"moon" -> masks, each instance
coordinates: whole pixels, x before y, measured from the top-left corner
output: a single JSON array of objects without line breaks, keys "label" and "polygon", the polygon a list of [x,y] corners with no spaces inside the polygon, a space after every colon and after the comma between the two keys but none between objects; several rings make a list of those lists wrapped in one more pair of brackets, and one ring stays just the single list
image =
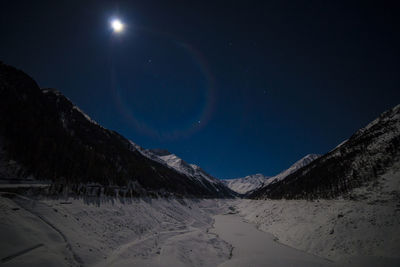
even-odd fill
[{"label": "moon", "polygon": [[111,26],[113,30],[115,33],[119,33],[123,31],[124,27],[124,25],[119,19],[115,19],[111,21]]}]

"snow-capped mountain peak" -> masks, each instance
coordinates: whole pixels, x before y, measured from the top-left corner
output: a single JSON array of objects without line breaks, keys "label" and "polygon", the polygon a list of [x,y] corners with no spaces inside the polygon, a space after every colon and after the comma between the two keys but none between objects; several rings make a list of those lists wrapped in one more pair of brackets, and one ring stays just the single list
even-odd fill
[{"label": "snow-capped mountain peak", "polygon": [[235,193],[229,190],[225,184],[220,180],[212,176],[206,172],[200,167],[194,164],[190,164],[186,162],[182,159],[176,155],[164,149],[148,149],[144,151],[144,155],[153,159],[153,160],[157,159],[165,164],[171,168],[189,177],[205,186],[211,185],[217,191],[228,191],[227,194],[235,195]]},{"label": "snow-capped mountain peak", "polygon": [[247,176],[242,178],[230,179],[224,180],[224,183],[231,189],[241,194],[247,194],[262,187],[274,182],[280,181],[284,179],[289,175],[293,173],[299,169],[309,164],[316,159],[320,157],[320,155],[314,154],[308,154],[296,162],[287,169],[283,171],[275,176],[271,177],[264,176],[263,174],[256,174]]},{"label": "snow-capped mountain peak", "polygon": [[345,142],[326,154],[322,156],[316,161],[293,173],[286,177],[284,181],[277,180],[275,183],[271,183],[253,193],[250,197],[257,198],[307,198],[311,199],[319,197],[326,198],[331,198],[344,194],[348,194],[352,190],[363,185],[368,182],[374,183],[378,181],[382,175],[396,170],[400,155],[399,151],[400,137],[400,104],[382,114],[366,126],[355,133]]},{"label": "snow-capped mountain peak", "polygon": [[262,174],[258,173],[259,174],[250,175],[242,178],[230,179],[223,180],[226,185],[232,190],[241,194],[245,194],[260,187],[267,181],[268,177],[267,177]]}]

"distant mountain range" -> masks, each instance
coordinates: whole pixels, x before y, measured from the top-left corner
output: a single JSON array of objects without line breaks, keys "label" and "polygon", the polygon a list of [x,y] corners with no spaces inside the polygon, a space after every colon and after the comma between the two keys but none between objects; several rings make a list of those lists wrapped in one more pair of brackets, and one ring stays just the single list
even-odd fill
[{"label": "distant mountain range", "polygon": [[353,189],[361,186],[367,182],[376,180],[387,172],[396,172],[395,167],[400,161],[400,104],[385,112],[365,127],[359,130],[348,139],[326,154],[322,156],[314,154],[310,154],[299,160],[288,169],[273,177],[266,177],[261,174],[252,175],[241,178],[224,180],[225,184],[233,190],[250,198],[263,199],[267,198],[276,199],[299,199],[332,198],[348,193]]},{"label": "distant mountain range", "polygon": [[53,194],[68,193],[87,196],[109,195],[114,196],[165,196],[211,198],[232,198],[239,195],[259,199],[269,198],[274,199],[299,199],[332,198],[346,193],[366,182],[373,181],[394,168],[400,159],[400,104],[385,112],[378,118],[357,132],[347,140],[323,156],[310,154],[299,160],[286,170],[273,177],[257,174],[235,179],[221,180],[214,178],[198,166],[188,163],[166,150],[158,149],[145,149],[114,131],[106,129],[93,120],[58,91],[53,89],[40,89],[34,80],[25,73],[10,66],[0,63],[0,183],[30,181],[44,181],[52,185],[47,193]]},{"label": "distant mountain range", "polygon": [[128,196],[157,195],[169,195],[191,197],[215,198],[234,197],[236,193],[227,188],[223,183],[207,174],[197,166],[188,164],[171,154],[159,155],[160,151],[151,151],[145,150],[116,132],[100,126],[58,91],[53,89],[40,89],[34,80],[25,73],[10,66],[0,63],[0,178],[4,181],[17,181],[29,177],[47,181],[53,183],[52,190],[55,194],[66,191],[78,194]]},{"label": "distant mountain range", "polygon": [[316,154],[309,154],[304,157],[296,162],[291,166],[287,169],[276,175],[272,177],[268,177],[261,174],[250,175],[242,178],[230,179],[223,180],[226,185],[232,190],[241,194],[248,194],[255,190],[256,190],[269,184],[277,182],[283,179],[292,173],[305,166],[309,164],[320,156]]},{"label": "distant mountain range", "polygon": [[255,175],[250,175],[242,178],[228,179],[221,180],[230,188],[230,189],[240,194],[245,194],[247,193],[263,186],[269,177],[265,176],[262,174],[253,174]]},{"label": "distant mountain range", "polygon": [[307,165],[288,175],[284,178],[268,184],[252,192],[248,197],[255,198],[265,198],[280,199],[280,198],[297,199],[333,198],[351,191],[367,182],[377,180],[384,174],[388,172],[399,171],[393,169],[400,160],[400,104],[383,113],[376,119],[363,128],[359,130],[347,140],[328,153],[314,160]]}]

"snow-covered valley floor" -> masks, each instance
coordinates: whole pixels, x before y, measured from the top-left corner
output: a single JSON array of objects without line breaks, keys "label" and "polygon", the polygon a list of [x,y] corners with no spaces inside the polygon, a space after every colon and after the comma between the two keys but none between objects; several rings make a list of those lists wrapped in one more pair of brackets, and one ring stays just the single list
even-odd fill
[{"label": "snow-covered valley floor", "polygon": [[3,192],[0,198],[0,266],[170,266],[400,266],[400,224],[399,213],[400,209],[387,203],[368,203],[361,201],[338,200],[310,201],[233,200],[157,199],[116,200],[108,199],[70,199],[66,200],[48,199],[34,200],[27,197]]},{"label": "snow-covered valley floor", "polygon": [[90,200],[65,200],[43,199],[39,201],[4,192],[0,198],[0,257],[2,266],[215,266],[228,259],[230,251],[230,245],[212,233],[208,233],[208,229],[212,227],[213,222],[212,215],[223,213],[226,206],[225,201],[220,200],[144,199],[102,200],[102,202]]},{"label": "snow-covered valley floor", "polygon": [[239,203],[237,207],[243,219],[255,225],[258,229],[272,234],[276,237],[278,242],[289,246],[332,261],[338,266],[400,266],[400,212],[395,207],[384,204],[369,204],[364,202],[343,200],[321,200],[317,201],[293,200],[264,201],[244,200]]},{"label": "snow-covered valley floor", "polygon": [[261,266],[289,266],[304,267],[327,266],[332,266],[331,262],[313,255],[303,252],[276,242],[274,236],[268,233],[260,231],[252,224],[245,222],[241,217],[236,214],[229,214],[225,215],[218,215],[214,216],[215,222],[212,232],[215,232],[219,237],[233,245],[232,256],[229,260],[217,266],[224,267]]}]

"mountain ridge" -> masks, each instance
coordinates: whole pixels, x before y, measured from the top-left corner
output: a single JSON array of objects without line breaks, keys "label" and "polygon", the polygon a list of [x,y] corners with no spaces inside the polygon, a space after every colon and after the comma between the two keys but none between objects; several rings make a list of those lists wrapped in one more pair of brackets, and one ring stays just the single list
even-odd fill
[{"label": "mountain ridge", "polygon": [[251,194],[251,192],[259,189],[269,184],[285,179],[289,175],[299,169],[307,165],[321,156],[317,154],[308,154],[302,158],[291,165],[289,168],[282,171],[274,176],[264,176],[263,174],[259,174],[249,175],[245,177],[240,178],[228,179],[223,180],[226,185],[234,191],[244,195]]},{"label": "mountain ridge", "polygon": [[357,131],[348,139],[329,152],[312,162],[308,165],[294,172],[288,176],[282,181],[270,184],[252,193],[249,197],[260,199],[267,198],[278,199],[282,198],[295,199],[333,198],[348,193],[367,182],[376,180],[388,171],[400,161],[400,104],[384,112],[377,118],[362,128]]},{"label": "mountain ridge", "polygon": [[97,184],[98,188],[91,190],[90,194],[127,195],[136,196],[153,194],[170,195],[192,197],[233,197],[234,193],[222,184],[218,186],[219,190],[207,180],[201,181],[192,178],[165,165],[161,160],[153,159],[145,153],[141,147],[114,131],[106,129],[93,120],[57,90],[47,88],[42,90],[32,78],[23,72],[13,67],[0,63],[0,138],[3,152],[2,156],[5,161],[13,160],[23,167],[21,171],[14,175],[24,177],[30,175],[39,179],[50,181],[54,186],[54,193],[66,190],[72,191],[77,194],[89,194],[85,184]]},{"label": "mountain ridge", "polygon": [[264,184],[269,177],[265,176],[261,173],[257,173],[257,174],[245,176],[245,177],[229,179],[224,179],[223,181],[230,189],[243,195],[260,187]]}]

